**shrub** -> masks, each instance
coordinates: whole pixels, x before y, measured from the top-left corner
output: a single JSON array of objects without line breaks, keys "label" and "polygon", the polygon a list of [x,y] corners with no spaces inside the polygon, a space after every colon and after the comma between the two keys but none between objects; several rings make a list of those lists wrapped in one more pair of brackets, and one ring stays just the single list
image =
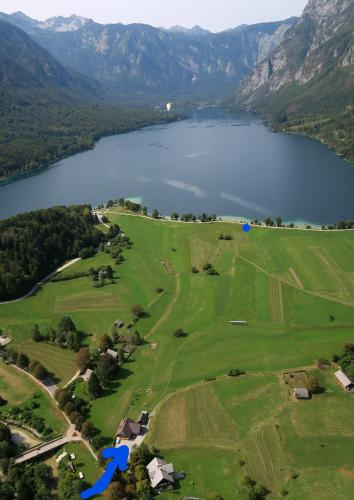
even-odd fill
[{"label": "shrub", "polygon": [[97,450],[103,447],[105,443],[105,442],[104,438],[100,435],[97,435],[93,437],[91,442],[92,442],[93,447]]},{"label": "shrub", "polygon": [[173,336],[179,338],[183,337],[187,337],[189,335],[181,328],[179,329],[174,332],[173,331]]},{"label": "shrub", "polygon": [[237,369],[232,369],[228,372],[228,376],[233,377],[238,377],[245,374],[245,371],[244,371]]}]

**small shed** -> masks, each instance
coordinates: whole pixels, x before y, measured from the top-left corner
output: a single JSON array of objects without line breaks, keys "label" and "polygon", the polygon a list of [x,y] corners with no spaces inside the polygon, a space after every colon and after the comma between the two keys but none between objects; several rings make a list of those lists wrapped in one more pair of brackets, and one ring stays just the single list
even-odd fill
[{"label": "small shed", "polygon": [[146,411],[142,411],[142,412],[138,421],[138,423],[144,426],[146,426],[148,424],[149,418],[149,413]]},{"label": "small shed", "polygon": [[295,388],[294,391],[294,397],[299,400],[303,400],[311,398],[310,397],[309,392],[307,388]]},{"label": "small shed", "polygon": [[337,381],[344,389],[348,391],[352,391],[354,389],[354,385],[351,380],[347,377],[343,371],[340,370],[336,372],[335,375]]},{"label": "small shed", "polygon": [[122,327],[124,325],[123,321],[122,321],[119,319],[114,322],[114,327],[118,328],[118,329]]},{"label": "small shed", "polygon": [[243,326],[248,325],[248,322],[243,320],[233,320],[235,321],[230,321],[230,324],[236,326]]},{"label": "small shed", "polygon": [[106,353],[112,357],[112,358],[116,359],[118,355],[119,354],[115,351],[111,349],[107,349]]},{"label": "small shed", "polygon": [[89,382],[90,379],[92,375],[93,371],[91,369],[87,369],[85,373],[82,375],[82,379],[87,382]]}]

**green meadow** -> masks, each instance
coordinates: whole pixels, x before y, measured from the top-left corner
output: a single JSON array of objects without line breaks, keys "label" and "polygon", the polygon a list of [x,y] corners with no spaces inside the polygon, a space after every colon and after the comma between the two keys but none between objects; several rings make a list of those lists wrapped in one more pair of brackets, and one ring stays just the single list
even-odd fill
[{"label": "green meadow", "polygon": [[[143,408],[153,412],[147,443],[157,447],[163,456],[187,474],[177,493],[164,494],[165,498],[179,498],[181,494],[210,499],[220,494],[225,500],[236,498],[241,474],[246,474],[261,482],[271,491],[270,498],[282,498],[282,489],[290,499],[314,499],[325,500],[354,498],[354,432],[352,425],[354,398],[343,392],[334,382],[334,369],[316,371],[316,359],[329,358],[341,351],[345,342],[354,342],[354,233],[350,231],[336,232],[256,228],[246,235],[239,224],[220,222],[209,224],[187,224],[132,216],[113,209],[106,214],[112,222],[118,223],[135,244],[124,252],[125,260],[121,266],[114,265],[111,256],[102,252],[65,270],[69,273],[109,264],[114,267],[115,283],[94,289],[90,278],[46,284],[32,297],[24,301],[0,306],[0,328],[13,337],[13,345],[39,360],[56,374],[62,386],[76,373],[75,354],[48,344],[35,344],[31,339],[32,324],[38,323],[42,329],[56,325],[62,314],[69,314],[84,333],[86,345],[97,345],[102,333],[111,333],[114,320],[131,321],[131,305],[140,304],[149,316],[138,321],[137,328],[146,341],[124,366],[119,377],[104,395],[92,405],[90,418],[108,440],[112,441],[121,417],[136,418]],[[326,391],[308,401],[297,402],[288,394],[282,373],[302,368],[321,377]],[[246,375],[233,379],[226,375],[231,368],[245,369]],[[209,261],[220,275],[210,277],[201,267]],[[181,327],[189,335],[178,339],[171,334]],[[249,325],[240,327],[230,325],[230,320],[245,320]],[[231,235],[232,241],[219,240],[220,233]],[[201,270],[197,275],[192,273],[192,266]],[[165,291],[160,294],[155,291],[159,286]]]},{"label": "green meadow", "polygon": [[[35,415],[43,418],[46,426],[53,430],[54,435],[59,435],[66,432],[67,424],[63,416],[49,395],[44,391],[29,377],[16,368],[10,365],[6,365],[0,360],[0,394],[8,403],[1,407],[1,413],[5,414],[9,410],[14,407],[25,406],[31,407],[34,415]],[[36,402],[36,407],[33,409],[30,403]]]}]

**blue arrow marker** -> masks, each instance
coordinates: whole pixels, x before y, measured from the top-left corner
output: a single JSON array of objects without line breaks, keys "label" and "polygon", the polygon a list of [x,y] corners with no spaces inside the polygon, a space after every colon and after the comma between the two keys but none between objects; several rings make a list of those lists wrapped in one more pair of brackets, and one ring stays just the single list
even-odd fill
[{"label": "blue arrow marker", "polygon": [[121,446],[118,448],[107,448],[102,451],[102,457],[106,459],[112,459],[110,463],[107,466],[105,471],[101,477],[91,488],[86,490],[80,494],[82,499],[87,499],[102,493],[107,489],[111,482],[115,472],[118,467],[122,472],[127,471],[127,465],[129,453],[129,448],[126,446]]}]

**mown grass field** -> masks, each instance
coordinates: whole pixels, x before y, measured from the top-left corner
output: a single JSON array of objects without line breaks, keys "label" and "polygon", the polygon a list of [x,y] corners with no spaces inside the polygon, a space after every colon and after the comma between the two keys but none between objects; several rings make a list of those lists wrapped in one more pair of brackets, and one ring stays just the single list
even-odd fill
[{"label": "mown grass field", "polygon": [[45,424],[53,429],[55,435],[59,435],[65,431],[67,427],[66,421],[48,394],[39,386],[27,376],[15,368],[10,365],[6,365],[0,360],[0,394],[7,402],[6,406],[1,407],[1,412],[5,414],[10,408],[19,406],[23,404],[29,403],[34,400],[32,396],[36,395],[35,400],[39,407],[32,410],[33,413],[44,418]]},{"label": "mown grass field", "polygon": [[[69,351],[31,341],[31,327],[36,321],[43,328],[54,326],[62,314],[70,314],[80,330],[87,334],[86,343],[96,345],[102,333],[110,333],[115,319],[130,321],[132,304],[141,304],[150,315],[136,326],[147,341],[125,365],[118,380],[112,383],[109,391],[92,406],[90,418],[108,440],[112,440],[121,417],[137,417],[142,409],[155,410],[147,443],[157,446],[164,456],[187,474],[177,494],[207,498],[217,494],[227,499],[237,498],[238,478],[245,472],[271,489],[271,498],[280,498],[283,487],[289,492],[288,499],[354,499],[354,434],[351,428],[354,400],[333,384],[333,369],[321,374],[327,391],[309,401],[294,402],[284,385],[283,372],[304,369],[311,373],[318,358],[330,358],[342,349],[344,342],[354,341],[354,232],[324,232],[255,228],[246,236],[238,224],[221,223],[192,225],[134,217],[113,210],[108,215],[112,222],[117,222],[134,242],[133,248],[124,252],[126,260],[121,266],[114,266],[116,283],[95,290],[89,278],[47,284],[33,297],[25,301],[0,307],[0,327],[13,336],[15,345],[31,353],[52,369],[64,384],[75,372],[74,355]],[[80,271],[114,262],[108,254],[100,253],[96,257],[80,262],[64,272]],[[210,261],[220,276],[208,276],[204,271],[192,275],[191,266],[201,267]],[[227,378],[226,373],[233,368],[246,370],[246,375],[236,379]],[[182,327],[189,335],[184,338],[174,338],[171,333]],[[241,327],[230,326],[230,320],[247,320],[249,326]],[[219,233],[232,235],[233,241],[218,240]],[[161,294],[155,293],[158,286],[166,290]],[[208,377],[215,377],[216,381],[206,382]]]}]

